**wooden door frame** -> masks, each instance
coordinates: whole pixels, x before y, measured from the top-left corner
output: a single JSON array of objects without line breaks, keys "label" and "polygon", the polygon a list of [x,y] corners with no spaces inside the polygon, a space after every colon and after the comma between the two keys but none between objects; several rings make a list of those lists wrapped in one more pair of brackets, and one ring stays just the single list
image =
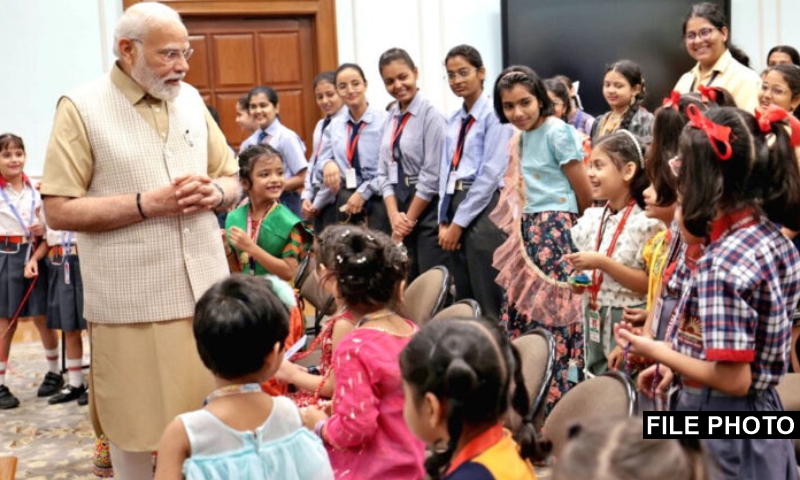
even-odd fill
[{"label": "wooden door frame", "polygon": [[[235,16],[246,15],[266,17],[307,16],[312,18],[313,31],[315,38],[315,49],[316,53],[315,64],[317,72],[336,69],[338,65],[338,44],[336,28],[335,5],[335,0],[218,0],[214,1],[204,0],[158,0],[162,3],[171,7],[183,16],[201,17],[212,16]],[[127,9],[134,4],[149,0],[123,0],[123,8]]]}]

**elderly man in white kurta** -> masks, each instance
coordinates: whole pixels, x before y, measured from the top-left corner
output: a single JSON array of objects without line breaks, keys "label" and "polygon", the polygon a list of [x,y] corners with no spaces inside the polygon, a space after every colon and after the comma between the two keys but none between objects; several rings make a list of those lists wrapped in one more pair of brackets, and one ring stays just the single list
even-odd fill
[{"label": "elderly man in white kurta", "polygon": [[109,437],[116,476],[122,480],[148,478],[152,475],[151,451],[155,450],[164,427],[177,414],[201,407],[203,397],[213,389],[212,379],[199,360],[192,334],[193,306],[208,287],[229,273],[213,209],[224,208],[238,197],[237,163],[196,89],[180,81],[188,70],[187,58],[192,54],[187,31],[175,10],[150,2],[133,5],[125,12],[116,27],[114,49],[118,60],[110,73],[65,95],[59,102],[47,153],[41,190],[50,227],[81,232],[80,252],[85,294],[85,318],[89,321],[92,346],[91,393],[94,426]]}]

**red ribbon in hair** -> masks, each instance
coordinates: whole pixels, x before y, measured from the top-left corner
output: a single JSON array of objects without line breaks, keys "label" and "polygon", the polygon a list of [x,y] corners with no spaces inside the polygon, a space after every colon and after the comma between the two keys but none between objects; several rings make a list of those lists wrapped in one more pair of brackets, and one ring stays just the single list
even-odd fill
[{"label": "red ribbon in hair", "polygon": [[[727,160],[731,158],[732,154],[732,149],[730,142],[731,128],[726,126],[716,124],[710,120],[701,113],[696,105],[690,104],[686,109],[687,116],[692,127],[700,129],[708,136],[711,145],[720,160]],[[722,144],[724,148],[724,153],[720,151],[719,144]]]},{"label": "red ribbon in hair", "polygon": [[703,85],[699,85],[698,90],[701,96],[702,103],[707,103],[710,101],[717,103],[718,93],[717,89],[712,87],[708,87]]},{"label": "red ribbon in hair", "polygon": [[791,130],[791,143],[792,147],[796,147],[800,146],[800,121],[784,109],[775,105],[771,105],[763,112],[759,108],[755,112],[755,117],[758,122],[760,129],[763,133],[770,133],[772,130],[772,124],[784,120],[788,120]]},{"label": "red ribbon in hair", "polygon": [[681,95],[679,92],[672,90],[669,97],[663,99],[662,106],[666,108],[672,108],[677,111],[679,110],[679,102]]}]

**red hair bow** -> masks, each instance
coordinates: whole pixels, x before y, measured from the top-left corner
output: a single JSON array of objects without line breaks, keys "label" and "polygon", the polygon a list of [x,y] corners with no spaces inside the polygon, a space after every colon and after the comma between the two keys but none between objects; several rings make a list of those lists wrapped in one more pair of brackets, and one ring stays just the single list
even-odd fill
[{"label": "red hair bow", "polygon": [[[701,113],[696,105],[690,104],[686,109],[686,113],[692,127],[702,130],[708,137],[712,147],[720,160],[727,160],[731,158],[732,154],[732,148],[730,143],[731,127],[716,124],[710,120]],[[719,149],[719,144],[722,144],[724,153]]]},{"label": "red hair bow", "polygon": [[679,109],[679,103],[681,95],[679,92],[672,90],[669,97],[663,99],[662,106],[666,108],[672,108],[678,111]]},{"label": "red hair bow", "polygon": [[759,108],[755,112],[755,117],[758,122],[761,131],[769,134],[772,130],[772,124],[787,119],[791,129],[791,143],[792,147],[800,146],[800,121],[784,109],[775,105],[771,105],[763,113]]},{"label": "red hair bow", "polygon": [[717,102],[718,92],[714,87],[708,87],[704,85],[699,85],[698,90],[701,96],[701,98],[704,103],[708,103],[708,101]]}]

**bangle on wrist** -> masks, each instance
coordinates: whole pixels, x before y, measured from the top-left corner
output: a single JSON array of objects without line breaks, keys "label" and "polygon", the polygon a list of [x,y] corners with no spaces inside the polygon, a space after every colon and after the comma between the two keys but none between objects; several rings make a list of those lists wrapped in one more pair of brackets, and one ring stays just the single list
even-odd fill
[{"label": "bangle on wrist", "polygon": [[217,209],[221,207],[225,202],[225,198],[226,198],[224,189],[217,183],[215,182],[211,182],[211,185],[214,187],[220,192],[221,196],[220,202],[213,209]]},{"label": "bangle on wrist", "polygon": [[148,217],[144,214],[141,203],[141,192],[137,192],[136,195],[136,203],[137,209],[142,219],[147,219]]},{"label": "bangle on wrist", "polygon": [[328,419],[322,419],[324,420],[320,420],[315,424],[314,431],[315,435],[316,435],[321,438],[322,438],[322,431],[327,420]]}]

